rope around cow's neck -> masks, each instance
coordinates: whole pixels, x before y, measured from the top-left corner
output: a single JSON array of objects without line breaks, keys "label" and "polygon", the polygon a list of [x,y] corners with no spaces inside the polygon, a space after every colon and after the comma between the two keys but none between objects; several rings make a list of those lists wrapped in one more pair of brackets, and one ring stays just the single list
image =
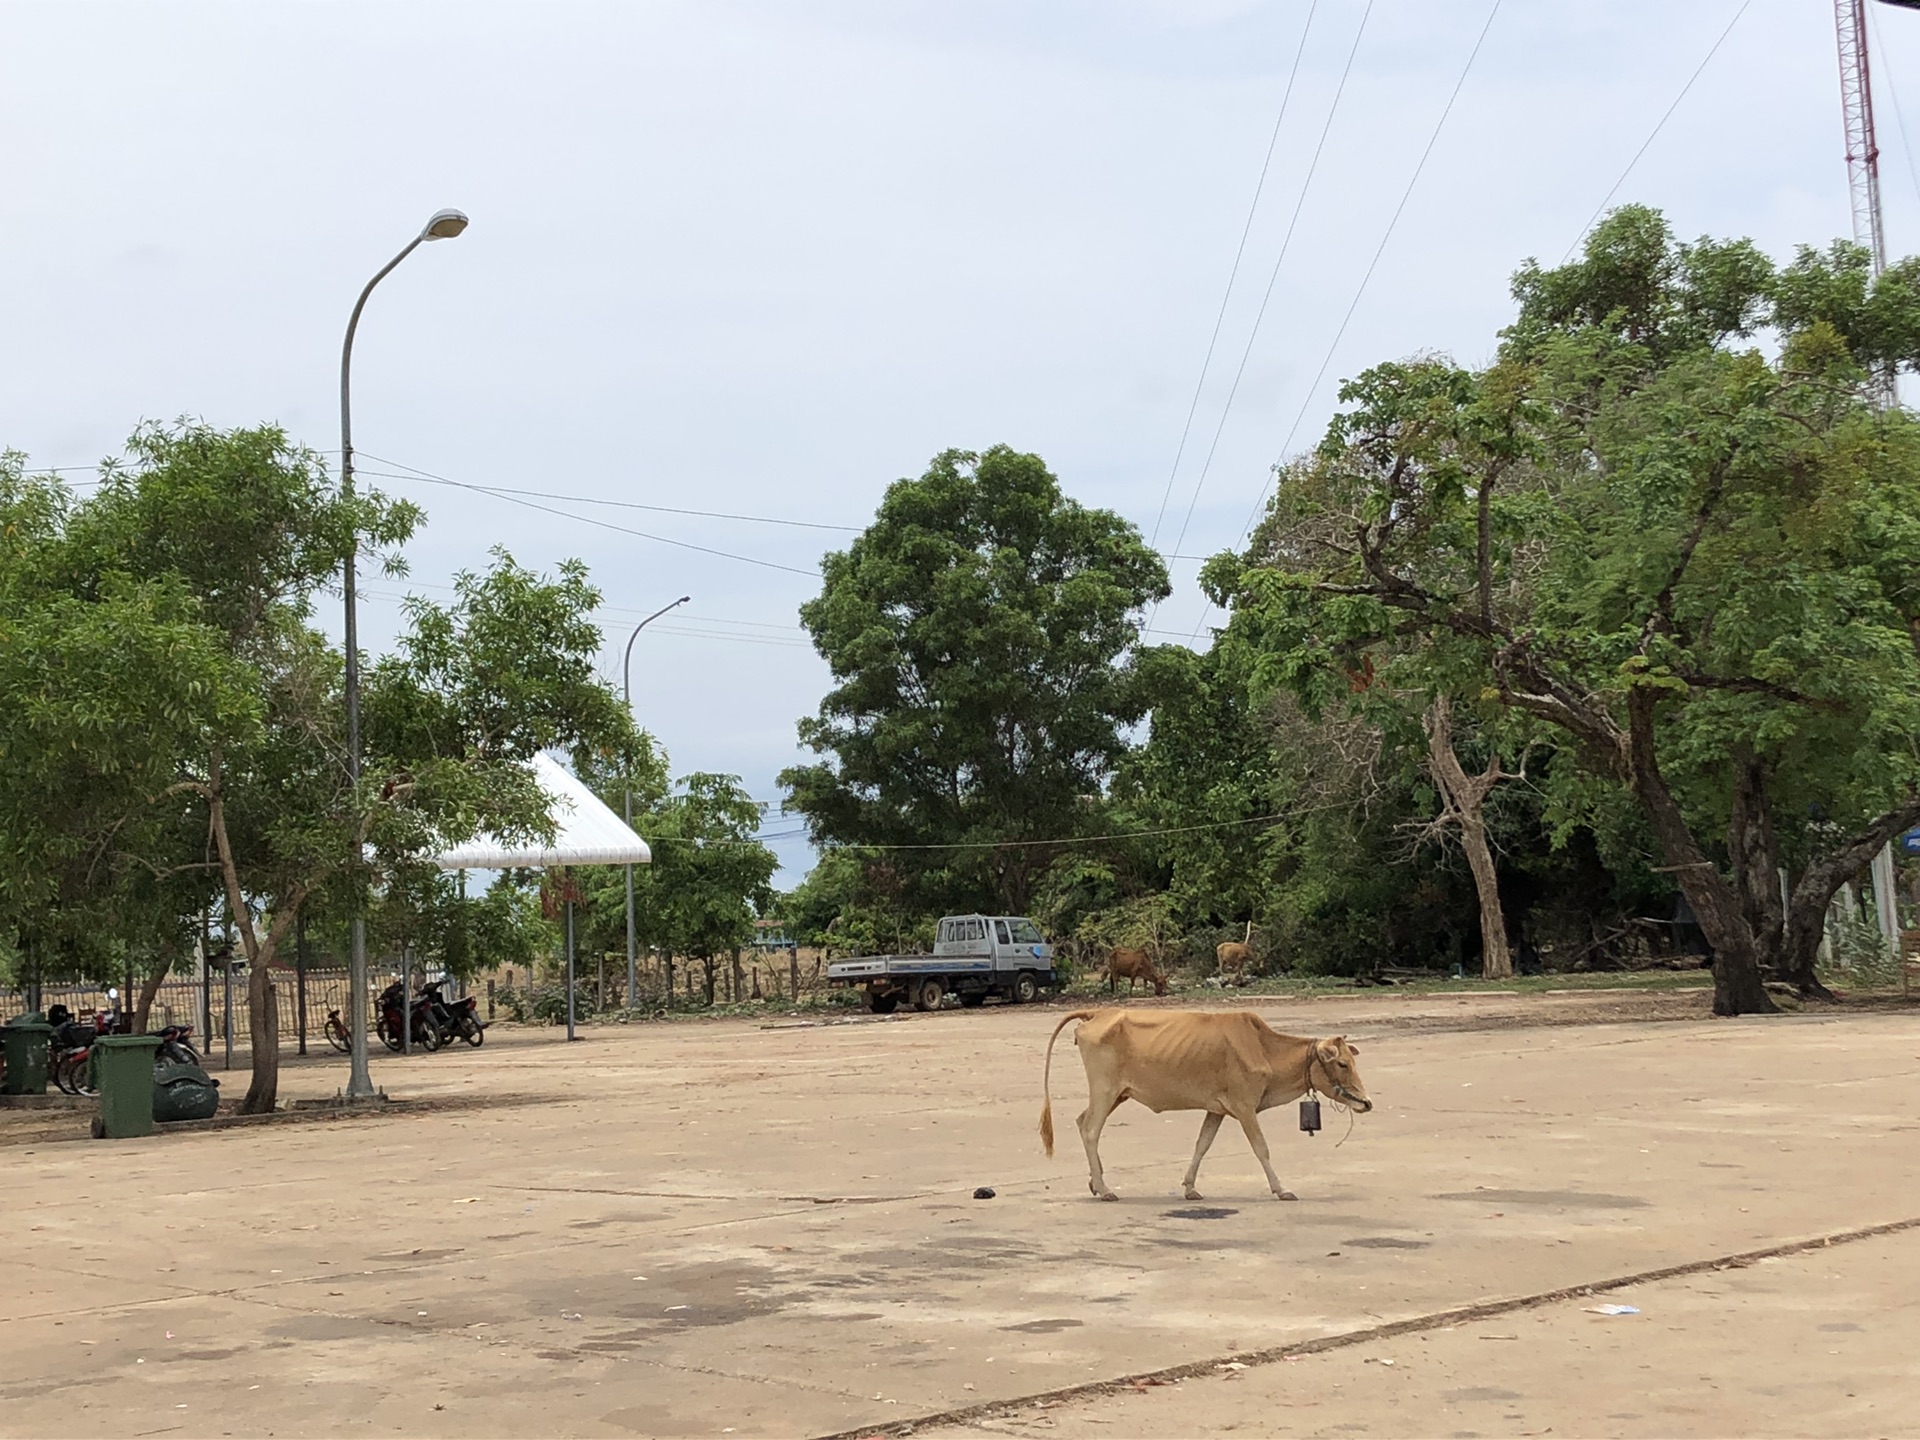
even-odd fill
[{"label": "rope around cow's neck", "polygon": [[1352,1093],[1337,1081],[1318,1054],[1316,1048],[1310,1045],[1308,1054],[1305,1077],[1306,1090],[1309,1096],[1313,1096],[1316,1089],[1312,1077],[1313,1066],[1318,1062],[1327,1083],[1327,1088],[1334,1104],[1348,1115],[1349,1125],[1341,1140],[1335,1143],[1334,1148],[1342,1147],[1353,1133],[1355,1118]]}]

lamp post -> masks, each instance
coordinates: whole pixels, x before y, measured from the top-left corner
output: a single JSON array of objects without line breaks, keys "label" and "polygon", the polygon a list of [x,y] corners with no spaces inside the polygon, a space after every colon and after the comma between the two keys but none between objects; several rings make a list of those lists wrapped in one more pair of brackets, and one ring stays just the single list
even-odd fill
[{"label": "lamp post", "polygon": [[[340,387],[341,419],[341,494],[350,501],[353,494],[353,457],[350,414],[350,369],[353,341],[362,310],[375,287],[423,242],[458,237],[468,225],[468,216],[455,209],[441,209],[434,214],[419,233],[365,285],[353,309],[342,348]],[[356,876],[352,899],[348,1008],[350,1043],[350,1075],[346,1093],[349,1099],[372,1099],[374,1092],[368,1068],[365,928]],[[355,582],[357,525],[343,567],[347,765],[356,818],[360,772],[359,675]],[[364,861],[362,843],[356,832],[351,867],[357,873]],[[402,997],[403,1032],[407,1024],[406,997]]]},{"label": "lamp post", "polygon": [[[631,863],[625,866],[627,980],[627,1009],[632,1010],[637,986],[637,956],[633,867]],[[673,609],[690,601],[690,596],[683,596],[643,619],[635,628],[627,643],[623,660],[623,687],[625,703],[631,716],[630,660],[634,642],[646,625]],[[630,829],[632,824],[632,802],[629,765],[625,791],[624,818]]]}]

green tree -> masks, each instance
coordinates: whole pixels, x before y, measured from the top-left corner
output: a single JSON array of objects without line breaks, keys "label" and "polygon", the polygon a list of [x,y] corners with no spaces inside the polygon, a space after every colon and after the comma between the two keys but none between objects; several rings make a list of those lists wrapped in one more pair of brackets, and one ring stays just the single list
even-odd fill
[{"label": "green tree", "polygon": [[1001,446],[980,454],[946,451],[921,478],[892,484],[872,525],[846,550],[825,557],[823,590],[800,614],[836,681],[816,716],[800,722],[801,741],[825,760],[787,770],[781,778],[817,842],[885,846],[959,846],[978,841],[979,848],[901,850],[889,858],[915,911],[978,907],[1023,911],[1053,851],[1017,842],[1082,834],[1100,815],[1102,792],[1126,747],[1125,730],[1146,713],[1150,696],[1135,660],[1143,607],[1169,593],[1164,566],[1127,521],[1069,500],[1039,458]]},{"label": "green tree", "polygon": [[[733,775],[697,773],[684,777],[672,792],[635,815],[634,825],[653,849],[652,864],[636,868],[635,901],[636,933],[640,944],[663,952],[669,988],[674,957],[684,957],[702,964],[706,1002],[714,1003],[716,960],[751,942],[756,918],[773,898],[771,880],[779,860],[757,837],[760,808]],[[612,867],[583,872],[579,878],[588,899],[588,944],[601,949],[624,948],[625,920],[624,874]]]},{"label": "green tree", "polygon": [[[270,1110],[277,1095],[278,1049],[272,966],[304,907],[319,896],[330,915],[347,913],[358,884],[404,876],[438,848],[484,829],[511,836],[550,829],[527,758],[546,745],[619,751],[632,745],[626,713],[593,673],[600,635],[584,616],[598,600],[576,565],[547,583],[500,557],[487,577],[462,576],[453,606],[414,605],[400,652],[367,672],[364,782],[357,794],[345,781],[340,655],[312,623],[313,603],[355,539],[379,552],[399,545],[419,515],[376,494],[342,498],[315,457],[271,427],[233,432],[185,424],[138,431],[123,462],[103,468],[100,490],[81,504],[12,490],[36,524],[32,593],[15,588],[8,601],[8,649],[0,685],[28,688],[43,675],[38,725],[10,731],[33,753],[42,822],[11,816],[6,823],[71,870],[86,855],[125,855],[154,877],[211,875],[249,961],[253,1070],[245,1109]],[[85,818],[53,830],[43,820],[62,768],[118,777]],[[52,913],[48,894],[11,873],[5,880],[13,912]],[[345,861],[364,846],[368,864],[349,874]]]},{"label": "green tree", "polygon": [[204,728],[244,722],[251,706],[217,637],[202,625],[193,595],[172,577],[105,576],[83,590],[76,587],[68,530],[77,501],[55,477],[27,475],[19,455],[0,456],[0,756],[8,781],[0,790],[0,930],[21,965],[111,980],[133,968],[147,971],[149,989],[190,941],[186,920],[208,897],[213,870],[201,848],[206,826],[183,805],[155,806],[151,798],[171,784]]},{"label": "green tree", "polygon": [[[1209,573],[1262,631],[1271,675],[1309,694],[1329,694],[1356,653],[1415,644],[1434,669],[1558,739],[1569,759],[1628,790],[1714,949],[1717,1013],[1771,1011],[1760,977],[1772,967],[1808,987],[1829,898],[1891,837],[1920,820],[1920,763],[1908,742],[1920,718],[1920,593],[1910,580],[1920,562],[1920,435],[1907,415],[1875,412],[1867,377],[1884,363],[1912,364],[1920,307],[1905,263],[1867,293],[1871,327],[1835,309],[1859,263],[1850,248],[1803,254],[1782,277],[1748,243],[1676,245],[1655,213],[1628,208],[1597,227],[1581,260],[1551,272],[1528,266],[1515,281],[1522,308],[1494,367],[1471,373],[1437,358],[1375,367],[1342,390],[1346,405],[1314,459],[1290,471],[1247,561],[1221,561]],[[1765,327],[1780,340],[1772,356],[1747,341]],[[1783,908],[1779,869],[1792,877]]]},{"label": "green tree", "polygon": [[1132,892],[1162,884],[1174,892],[1174,908],[1183,925],[1232,926],[1266,922],[1286,837],[1270,820],[1296,797],[1276,761],[1270,707],[1252,684],[1251,652],[1230,627],[1202,654],[1177,646],[1158,647],[1143,655],[1142,666],[1151,673],[1155,702],[1147,735],[1123,760],[1113,790],[1117,803],[1113,831],[1158,830],[1168,833],[1106,851],[1120,889]]}]

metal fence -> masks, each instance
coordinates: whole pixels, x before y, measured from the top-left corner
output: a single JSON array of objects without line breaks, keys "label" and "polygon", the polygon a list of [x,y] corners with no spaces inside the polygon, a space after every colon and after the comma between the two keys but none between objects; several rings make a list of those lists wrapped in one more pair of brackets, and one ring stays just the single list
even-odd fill
[{"label": "metal fence", "polygon": [[[169,978],[157,989],[147,1021],[150,1033],[170,1024],[191,1025],[197,1048],[207,1053],[231,1040],[235,1046],[246,1046],[252,1037],[246,973],[213,970],[204,981],[198,977]],[[308,967],[304,972],[273,966],[273,986],[280,1039],[298,1045],[302,1039],[325,1047],[324,1028],[329,1010],[345,1010],[349,978],[345,967]],[[77,1017],[87,1017],[108,1006],[104,987],[88,983],[46,980],[39,986],[38,1007],[43,1011],[61,1003]],[[373,1002],[380,992],[401,977],[397,964],[368,965],[368,1016],[374,1015]],[[30,991],[0,988],[0,1016],[19,1014],[29,1009]],[[138,995],[122,993],[122,1010],[131,1015]],[[412,970],[414,984],[443,977]]]},{"label": "metal fence", "polygon": [[[167,978],[156,990],[148,1018],[149,1033],[171,1024],[191,1025],[195,1047],[210,1057],[230,1044],[243,1049],[252,1040],[247,972],[243,966],[231,972],[212,967],[205,977],[185,975]],[[634,1004],[644,1009],[668,1003],[668,976],[675,995],[697,1004],[707,984],[707,964],[683,957],[673,962],[649,953],[639,966],[637,994],[626,997],[625,956],[611,952],[578,957],[576,993],[582,1014]],[[722,956],[712,962],[713,999],[720,1004],[760,999],[793,1002],[821,994],[826,986],[821,952],[758,946],[737,958]],[[345,1011],[349,978],[344,963],[296,967],[276,964],[271,968],[281,1050],[326,1048],[325,1025],[330,1010]],[[443,982],[449,999],[480,993],[486,1020],[495,1018],[496,998],[555,988],[561,983],[561,966],[549,960],[539,967],[538,978],[525,967],[502,967],[465,985],[439,971],[415,966],[409,971],[416,990],[424,982]],[[88,982],[46,979],[33,991],[0,986],[0,1019],[61,1004],[80,1019],[107,1008],[106,987]],[[402,975],[397,959],[369,962],[367,1016],[374,1017],[376,996]],[[140,991],[121,982],[121,1009],[131,1016]]]}]

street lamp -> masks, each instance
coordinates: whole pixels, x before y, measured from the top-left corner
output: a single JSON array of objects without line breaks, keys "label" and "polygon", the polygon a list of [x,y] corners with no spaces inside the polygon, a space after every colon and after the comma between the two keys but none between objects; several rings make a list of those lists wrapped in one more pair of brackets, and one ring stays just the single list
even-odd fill
[{"label": "street lamp", "polygon": [[[633,867],[630,863],[625,866],[627,980],[626,1000],[628,1009],[632,1009],[637,986],[637,956]],[[690,601],[690,596],[683,596],[640,621],[626,644],[623,662],[623,688],[626,707],[632,712],[630,674],[631,654],[634,642],[646,625],[673,609]],[[627,771],[624,807],[624,818],[630,829],[632,824],[630,762]]]},{"label": "street lamp", "polygon": [[[342,348],[340,388],[341,420],[341,494],[350,501],[353,494],[353,456],[350,414],[350,369],[353,341],[362,310],[375,287],[422,243],[457,237],[468,226],[468,216],[455,209],[442,209],[434,213],[419,233],[365,285],[353,309]],[[348,1099],[371,1099],[374,1095],[368,1067],[365,927],[356,883],[352,893],[349,996],[347,1000],[350,1041],[350,1075],[346,1093]],[[357,524],[343,566],[346,723],[348,772],[357,816],[357,794],[360,775],[359,671],[355,583]],[[351,866],[356,873],[365,859],[360,838],[356,832]],[[402,996],[402,1035],[410,1028],[409,997]]]}]

